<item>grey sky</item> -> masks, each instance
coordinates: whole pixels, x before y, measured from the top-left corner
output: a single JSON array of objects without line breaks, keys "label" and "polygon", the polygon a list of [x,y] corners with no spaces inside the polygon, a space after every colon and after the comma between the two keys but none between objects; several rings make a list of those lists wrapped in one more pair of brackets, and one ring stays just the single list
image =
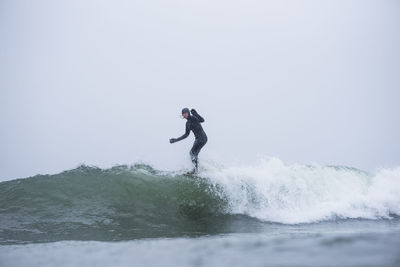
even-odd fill
[{"label": "grey sky", "polygon": [[400,128],[399,123],[400,75],[400,2],[392,0],[380,1],[167,1],[146,0],[142,1],[28,1],[2,0],[0,4],[0,180],[61,171],[83,163],[105,166],[142,160],[150,162],[163,169],[171,169],[189,166],[188,153],[194,137],[170,146],[167,139],[183,135],[185,122],[178,117],[182,106],[195,107],[206,120],[204,127],[210,140],[200,157],[219,161],[254,162],[258,157],[275,156],[288,163],[314,163],[352,166],[367,170],[400,165]]}]

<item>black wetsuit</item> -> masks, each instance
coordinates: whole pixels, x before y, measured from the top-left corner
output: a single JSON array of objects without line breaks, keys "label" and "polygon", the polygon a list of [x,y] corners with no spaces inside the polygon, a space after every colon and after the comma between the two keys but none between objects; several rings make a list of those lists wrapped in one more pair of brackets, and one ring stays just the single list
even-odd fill
[{"label": "black wetsuit", "polygon": [[182,140],[189,136],[191,130],[193,132],[195,136],[195,141],[192,148],[190,152],[191,159],[194,165],[195,165],[195,169],[197,169],[198,163],[198,155],[202,147],[206,144],[208,139],[206,134],[203,129],[200,123],[204,122],[205,120],[194,110],[192,110],[192,115],[191,115],[187,118],[185,134],[175,140],[175,142]]}]

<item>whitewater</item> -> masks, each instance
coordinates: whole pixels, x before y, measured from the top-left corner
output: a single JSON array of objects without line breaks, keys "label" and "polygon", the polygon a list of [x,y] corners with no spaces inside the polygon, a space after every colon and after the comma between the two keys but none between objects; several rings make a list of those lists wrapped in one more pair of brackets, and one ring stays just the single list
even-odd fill
[{"label": "whitewater", "polygon": [[221,185],[229,200],[230,212],[238,214],[245,214],[266,221],[292,224],[297,223],[307,223],[330,220],[355,218],[372,219],[391,218],[391,215],[400,215],[400,168],[390,169],[384,169],[372,174],[353,168],[341,166],[299,165],[286,166],[280,159],[273,158],[268,160],[262,160],[259,164],[252,166],[221,168],[208,168],[201,177],[209,178],[213,185]]},{"label": "whitewater", "polygon": [[[287,164],[276,158],[269,158],[250,165],[222,165],[212,161],[203,161],[197,175],[185,175],[186,170],[172,171],[157,170],[148,164],[121,165],[106,169],[85,165],[53,175],[39,175],[0,183],[0,266],[68,266],[85,265],[110,266],[109,257],[121,259],[114,266],[130,266],[130,264],[171,265],[179,258],[182,266],[262,266],[266,263],[283,265],[329,265],[396,266],[400,261],[400,168],[384,169],[372,173],[345,166],[334,166]],[[247,253],[252,262],[244,262],[234,255]],[[67,259],[63,253],[74,255],[72,259]],[[52,251],[55,256],[49,259],[48,251]],[[342,253],[349,253],[348,257],[339,258]],[[145,253],[148,249],[152,251],[151,256]],[[201,258],[198,253],[208,255]]]}]

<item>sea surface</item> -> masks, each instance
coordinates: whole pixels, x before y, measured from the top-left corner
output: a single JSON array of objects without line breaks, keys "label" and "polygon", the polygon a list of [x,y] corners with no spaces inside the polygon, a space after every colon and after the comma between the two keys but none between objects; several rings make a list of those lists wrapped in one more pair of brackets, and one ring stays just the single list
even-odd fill
[{"label": "sea surface", "polygon": [[40,175],[0,183],[0,266],[232,266],[400,266],[400,168],[386,169],[371,173],[348,167],[311,165],[286,165],[278,159],[269,159],[250,166],[222,166],[209,162],[204,164],[197,175],[185,175],[183,171],[159,171],[146,164],[125,165],[106,169],[85,165],[53,175]]}]

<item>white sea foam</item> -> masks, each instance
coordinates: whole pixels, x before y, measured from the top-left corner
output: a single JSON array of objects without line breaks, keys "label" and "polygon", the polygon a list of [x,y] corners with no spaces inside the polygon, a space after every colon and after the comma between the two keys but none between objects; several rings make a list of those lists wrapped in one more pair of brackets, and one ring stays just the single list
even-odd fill
[{"label": "white sea foam", "polygon": [[370,219],[389,218],[393,214],[400,215],[400,167],[393,169],[384,169],[374,174],[370,174],[353,168],[343,167],[314,165],[310,166],[302,165],[286,165],[280,160],[276,158],[262,160],[256,165],[237,167],[239,166],[217,166],[211,162],[204,162],[203,169],[199,175],[209,178],[212,183],[220,185],[229,200],[231,213],[246,214],[267,221],[286,223],[290,224],[314,222],[339,218],[359,218]]}]

